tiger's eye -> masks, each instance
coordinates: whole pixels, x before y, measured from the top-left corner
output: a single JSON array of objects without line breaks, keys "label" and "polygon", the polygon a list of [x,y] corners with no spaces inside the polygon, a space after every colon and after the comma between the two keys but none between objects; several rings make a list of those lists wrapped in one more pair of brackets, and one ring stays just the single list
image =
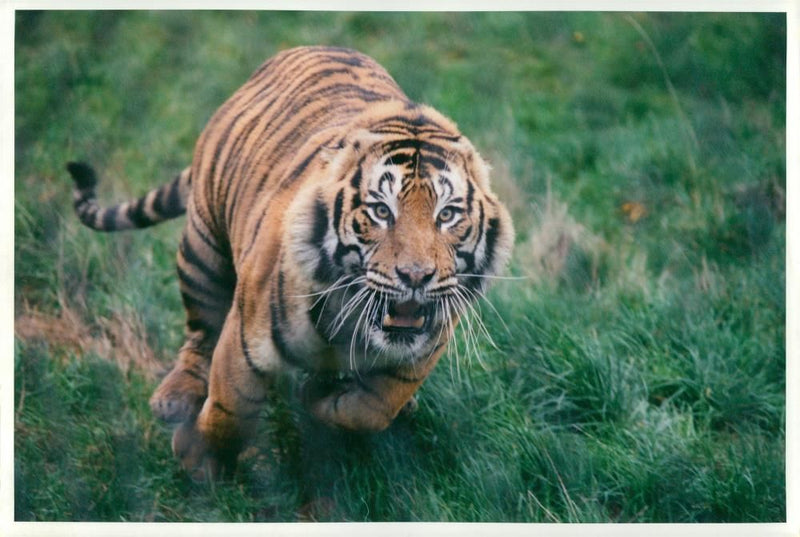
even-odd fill
[{"label": "tiger's eye", "polygon": [[379,218],[383,220],[388,220],[391,215],[391,211],[386,204],[380,203],[375,206],[374,209],[375,215]]},{"label": "tiger's eye", "polygon": [[455,216],[455,211],[448,207],[445,207],[439,212],[438,217],[438,221],[442,224],[450,222]]}]

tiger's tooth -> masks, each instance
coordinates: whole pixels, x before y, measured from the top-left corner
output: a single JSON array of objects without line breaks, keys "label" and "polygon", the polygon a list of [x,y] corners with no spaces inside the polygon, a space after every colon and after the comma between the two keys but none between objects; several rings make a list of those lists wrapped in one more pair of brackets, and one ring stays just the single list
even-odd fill
[{"label": "tiger's tooth", "polygon": [[422,316],[414,320],[412,324],[414,328],[422,328],[424,324],[426,317]]}]

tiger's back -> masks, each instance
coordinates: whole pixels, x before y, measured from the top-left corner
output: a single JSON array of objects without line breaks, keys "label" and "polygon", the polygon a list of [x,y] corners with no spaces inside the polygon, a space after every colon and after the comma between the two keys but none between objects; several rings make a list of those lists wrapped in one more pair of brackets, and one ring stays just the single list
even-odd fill
[{"label": "tiger's back", "polygon": [[[199,212],[208,216],[210,226],[220,233],[228,233],[230,242],[242,247],[237,235],[248,234],[248,210],[255,201],[270,196],[276,189],[291,187],[312,159],[339,142],[345,126],[372,102],[394,100],[407,101],[406,97],[388,73],[372,59],[355,51],[325,47],[303,47],[282,52],[264,63],[238,91],[214,114],[198,141],[192,166],[192,175],[198,181],[193,198]],[[238,259],[240,252],[234,248],[233,257]]]},{"label": "tiger's back", "polygon": [[93,195],[94,176],[90,168],[72,164],[70,170],[76,181],[75,207],[84,224],[103,230],[143,227],[179,214],[185,205],[187,220],[177,258],[180,289],[187,315],[186,338],[175,365],[150,399],[154,413],[177,426],[172,447],[186,469],[213,476],[232,466],[257,417],[275,374],[288,369],[307,373],[304,396],[311,413],[328,425],[356,430],[384,429],[410,400],[442,355],[461,315],[485,289],[487,280],[506,265],[514,239],[508,212],[490,191],[487,166],[454,124],[429,107],[410,102],[388,73],[370,57],[342,48],[306,47],[284,51],[266,62],[212,117],[196,144],[192,165],[172,182],[135,201],[107,209],[98,208]]}]

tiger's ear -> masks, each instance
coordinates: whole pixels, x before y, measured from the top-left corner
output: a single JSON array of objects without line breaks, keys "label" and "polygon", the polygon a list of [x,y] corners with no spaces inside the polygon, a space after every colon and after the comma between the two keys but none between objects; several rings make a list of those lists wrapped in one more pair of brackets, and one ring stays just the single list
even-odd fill
[{"label": "tiger's ear", "polygon": [[330,145],[323,146],[320,151],[320,158],[325,162],[329,164],[333,162],[345,149],[357,155],[361,155],[365,153],[384,137],[381,134],[372,132],[367,129],[357,129]]},{"label": "tiger's ear", "polygon": [[485,191],[490,191],[490,181],[491,165],[478,152],[469,140],[462,135],[455,144],[465,158],[471,170],[472,175],[480,187]]},{"label": "tiger's ear", "polygon": [[332,147],[324,146],[320,149],[320,158],[325,164],[329,164],[333,161],[340,149],[340,148],[336,147]]},{"label": "tiger's ear", "polygon": [[338,140],[328,145],[321,146],[320,153],[320,157],[326,164],[330,164],[332,162],[345,146],[346,142],[345,137]]}]

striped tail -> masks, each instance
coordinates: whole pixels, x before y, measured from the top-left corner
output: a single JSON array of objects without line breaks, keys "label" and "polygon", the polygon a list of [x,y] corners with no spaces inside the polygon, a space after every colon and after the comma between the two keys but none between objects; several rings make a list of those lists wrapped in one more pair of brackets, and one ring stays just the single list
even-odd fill
[{"label": "striped tail", "polygon": [[75,183],[73,198],[76,213],[83,224],[97,231],[116,231],[145,228],[182,215],[186,212],[186,204],[191,186],[190,168],[186,168],[170,182],[150,191],[140,198],[102,209],[97,203],[95,189],[98,180],[94,170],[88,163],[68,162],[67,168]]}]

